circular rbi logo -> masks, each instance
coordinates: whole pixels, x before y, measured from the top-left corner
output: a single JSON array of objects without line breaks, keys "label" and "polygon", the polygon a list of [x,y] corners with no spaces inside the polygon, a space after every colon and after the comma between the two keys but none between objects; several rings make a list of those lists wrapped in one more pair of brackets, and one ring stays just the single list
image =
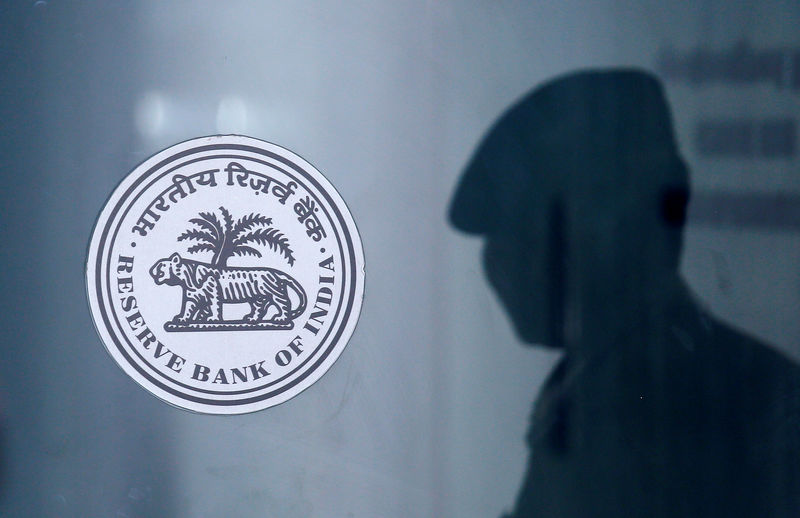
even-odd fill
[{"label": "circular rbi logo", "polygon": [[87,290],[93,319],[106,348],[123,370],[149,391],[169,403],[195,411],[218,414],[238,414],[270,407],[293,397],[323,376],[340,354],[354,330],[360,311],[364,286],[364,256],[356,226],[343,200],[320,172],[297,155],[276,145],[243,136],[213,136],[184,142],[158,153],[136,168],[117,187],[99,216],[90,243],[87,261]]}]

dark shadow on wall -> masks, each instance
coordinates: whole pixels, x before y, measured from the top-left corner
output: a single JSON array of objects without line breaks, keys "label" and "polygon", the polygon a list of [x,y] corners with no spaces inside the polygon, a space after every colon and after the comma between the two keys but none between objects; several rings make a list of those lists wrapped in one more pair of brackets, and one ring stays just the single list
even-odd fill
[{"label": "dark shadow on wall", "polygon": [[699,306],[677,272],[689,190],[687,170],[676,146],[670,114],[659,81],[647,72],[627,70],[581,71],[549,81],[512,106],[487,133],[465,170],[451,204],[450,219],[455,228],[485,237],[483,260],[486,275],[524,342],[561,348],[566,352],[535,402],[528,440],[530,459],[512,517],[795,517],[800,510],[800,369],[770,347],[717,321]]}]

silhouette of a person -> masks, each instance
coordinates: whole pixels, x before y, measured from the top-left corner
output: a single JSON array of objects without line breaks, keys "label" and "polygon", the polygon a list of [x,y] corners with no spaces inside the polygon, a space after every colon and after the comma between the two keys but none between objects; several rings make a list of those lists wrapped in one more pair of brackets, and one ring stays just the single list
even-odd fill
[{"label": "silhouette of a person", "polygon": [[544,84],[513,105],[488,132],[466,168],[452,201],[449,218],[456,228],[485,236],[483,260],[486,274],[523,342],[562,348],[566,354],[551,374],[535,404],[528,439],[531,457],[512,517],[800,517],[800,368],[772,349],[714,319],[697,304],[677,273],[689,190],[687,170],[677,150],[668,108],[659,81],[644,71],[626,70],[579,71]]}]

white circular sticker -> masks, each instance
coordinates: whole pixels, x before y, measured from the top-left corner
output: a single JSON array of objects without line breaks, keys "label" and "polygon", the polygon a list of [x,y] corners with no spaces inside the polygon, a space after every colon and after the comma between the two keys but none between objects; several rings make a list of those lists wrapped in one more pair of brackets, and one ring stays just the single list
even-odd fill
[{"label": "white circular sticker", "polygon": [[340,355],[355,328],[362,302],[364,283],[364,257],[359,235],[348,209],[332,185],[311,165],[290,151],[273,144],[244,136],[212,136],[187,141],[166,149],[135,168],[114,191],[100,215],[91,238],[87,261],[88,300],[98,333],[112,357],[138,383],[163,400],[189,410],[217,414],[238,414],[263,409],[288,400],[318,380]]}]

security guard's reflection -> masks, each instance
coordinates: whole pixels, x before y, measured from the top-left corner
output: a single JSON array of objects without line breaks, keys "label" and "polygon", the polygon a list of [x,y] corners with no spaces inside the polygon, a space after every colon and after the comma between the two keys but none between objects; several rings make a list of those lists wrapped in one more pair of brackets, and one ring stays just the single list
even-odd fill
[{"label": "security guard's reflection", "polygon": [[773,349],[717,321],[699,307],[677,273],[688,192],[687,170],[677,150],[669,113],[659,81],[647,73],[633,70],[581,71],[540,86],[506,112],[484,138],[463,175],[452,202],[450,217],[455,228],[485,236],[484,265],[486,274],[523,341],[563,348],[565,354],[536,401],[528,441],[532,454],[512,517],[800,517],[800,369]]}]

